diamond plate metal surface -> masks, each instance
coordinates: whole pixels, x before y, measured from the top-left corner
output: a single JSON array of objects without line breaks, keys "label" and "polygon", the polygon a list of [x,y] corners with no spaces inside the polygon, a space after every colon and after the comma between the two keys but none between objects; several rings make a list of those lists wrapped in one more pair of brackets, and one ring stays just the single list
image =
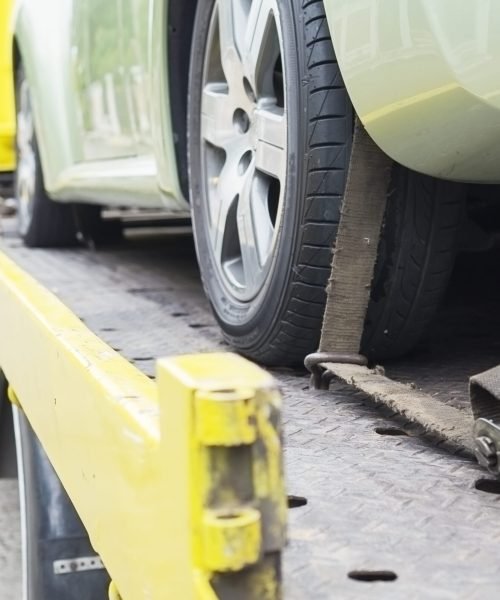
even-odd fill
[{"label": "diamond plate metal surface", "polygon": [[[384,409],[374,407],[368,399],[336,384],[330,392],[309,391],[307,377],[304,372],[274,371],[284,394],[286,462],[289,493],[307,498],[307,505],[290,510],[289,545],[284,556],[285,600],[368,599],[467,599],[496,597],[500,583],[500,563],[497,558],[500,541],[500,496],[475,490],[475,481],[486,476],[468,457],[454,455]],[[215,350],[225,347],[201,290],[192,243],[189,238],[132,239],[122,245],[96,253],[83,249],[51,251],[24,249],[7,230],[0,247],[68,304],[94,331],[152,377],[155,356]],[[392,571],[398,576],[395,581],[367,582],[350,579],[348,573],[362,570]],[[450,373],[450,380],[461,382],[464,374]],[[435,383],[442,383],[445,371],[440,370]],[[411,364],[404,367],[411,378]],[[426,371],[429,387],[433,376]]]}]

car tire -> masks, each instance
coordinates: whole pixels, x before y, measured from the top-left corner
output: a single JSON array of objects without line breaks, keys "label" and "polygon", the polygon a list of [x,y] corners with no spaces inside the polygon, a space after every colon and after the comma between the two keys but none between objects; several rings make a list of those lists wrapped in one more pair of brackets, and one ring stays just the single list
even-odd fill
[{"label": "car tire", "polygon": [[447,287],[454,265],[461,234],[465,208],[465,190],[463,186],[415,173],[399,165],[394,165],[372,289],[362,341],[362,352],[372,360],[385,360],[397,358],[410,352],[419,342],[436,313]]},{"label": "car tire", "polygon": [[[270,0],[252,5],[274,6],[275,26],[279,41],[286,123],[286,175],[280,183],[279,216],[273,232],[273,246],[259,287],[244,295],[235,283],[246,281],[244,257],[251,245],[247,231],[256,232],[252,195],[258,184],[248,186],[245,212],[239,208],[245,185],[238,186],[239,171],[232,169],[237,198],[226,212],[232,191],[226,182],[236,150],[242,153],[238,168],[257,163],[261,141],[258,117],[259,103],[270,101],[244,82],[245,91],[250,87],[256,101],[251,113],[232,69],[224,67],[229,55],[239,57],[244,66],[246,54],[224,44],[228,34],[218,27],[229,5],[240,14],[221,22],[240,23],[246,2],[225,3],[221,0],[199,3],[194,28],[188,103],[188,151],[192,214],[197,253],[204,287],[226,340],[240,352],[267,365],[296,365],[318,346],[331,262],[351,152],[354,113],[333,50],[322,0]],[[417,342],[438,305],[454,263],[454,250],[464,204],[460,186],[434,180],[394,165],[374,288],[366,323],[362,349],[372,359],[392,357],[408,351]],[[272,42],[264,39],[261,66]],[[238,134],[249,139],[248,150],[236,138]],[[240,281],[229,269],[233,267],[239,262]],[[272,77],[261,75],[260,80],[269,82]],[[243,40],[245,36],[234,34],[232,39]],[[214,97],[221,106],[213,109]],[[246,48],[236,41],[234,48]],[[242,65],[241,78],[247,74]],[[232,116],[234,130],[229,129]],[[239,122],[242,112],[247,116]]]},{"label": "car tire", "polygon": [[76,563],[78,558],[96,557],[85,529],[40,443],[21,409],[13,407],[20,499],[22,548],[22,600],[107,600],[110,580],[108,573],[103,569],[80,570],[68,567],[68,572],[57,574],[54,570],[54,562],[61,560]]},{"label": "car tire", "polygon": [[92,233],[99,230],[101,224],[100,207],[93,205],[72,204],[55,202],[48,195],[45,189],[43,173],[35,130],[29,85],[22,66],[16,72],[16,120],[17,128],[16,137],[17,163],[14,181],[14,185],[18,219],[18,231],[27,247],[53,247],[75,245],[77,241],[78,234],[85,226],[84,237],[92,237]]}]

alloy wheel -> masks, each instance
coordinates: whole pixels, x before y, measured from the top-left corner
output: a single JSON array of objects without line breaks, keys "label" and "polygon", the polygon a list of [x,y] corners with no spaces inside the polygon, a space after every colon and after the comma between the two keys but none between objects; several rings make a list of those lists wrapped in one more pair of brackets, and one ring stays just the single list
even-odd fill
[{"label": "alloy wheel", "polygon": [[209,242],[218,274],[225,286],[235,298],[243,302],[251,301],[263,287],[271,266],[282,214],[287,170],[287,140],[286,83],[283,67],[278,8],[275,0],[216,0],[209,31],[202,84],[201,121],[201,145],[203,174],[206,188],[202,200],[207,206]]}]

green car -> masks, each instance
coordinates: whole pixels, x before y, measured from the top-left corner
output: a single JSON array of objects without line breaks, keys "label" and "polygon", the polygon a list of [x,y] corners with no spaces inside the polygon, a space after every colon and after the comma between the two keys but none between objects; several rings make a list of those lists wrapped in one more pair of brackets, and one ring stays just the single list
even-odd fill
[{"label": "green car", "polygon": [[413,348],[429,323],[447,285],[462,230],[465,182],[499,183],[500,133],[497,128],[500,99],[496,73],[500,60],[500,3],[490,0],[242,0],[21,0],[17,5],[13,54],[16,74],[18,171],[16,184],[20,233],[28,247],[71,244],[81,228],[91,237],[101,228],[101,206],[162,208],[173,214],[191,214],[203,285],[225,338],[240,352],[268,365],[295,365],[317,348],[325,300],[325,292],[349,165],[355,112],[379,146],[394,160],[383,233],[361,350],[374,361],[398,356]]}]

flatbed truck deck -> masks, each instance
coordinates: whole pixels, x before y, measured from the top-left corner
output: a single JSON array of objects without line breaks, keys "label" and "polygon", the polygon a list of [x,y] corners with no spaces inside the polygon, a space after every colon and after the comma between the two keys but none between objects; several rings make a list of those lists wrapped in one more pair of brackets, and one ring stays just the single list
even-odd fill
[{"label": "flatbed truck deck", "polygon": [[[272,370],[283,396],[284,448],[287,493],[292,496],[289,514],[288,542],[283,559],[284,600],[316,599],[466,599],[495,597],[500,582],[500,566],[496,553],[500,541],[499,488],[475,462],[471,456],[429,435],[345,386],[334,383],[329,391],[311,390],[307,373],[300,370]],[[103,249],[27,250],[16,237],[12,220],[3,220],[0,251],[57,296],[85,325],[147,376],[154,378],[157,357],[230,350],[220,336],[202,291],[191,237],[183,232],[133,230],[122,243]],[[456,358],[460,351],[449,338],[446,347],[454,350],[448,355],[444,349],[438,361],[431,348],[421,353],[412,371],[412,359],[388,367],[387,371],[408,382],[420,376],[422,386],[466,411],[466,371],[479,370]],[[479,365],[494,366],[494,343],[476,345],[488,350],[476,357]],[[0,596],[4,598],[2,586],[11,585],[13,578],[0,572]],[[0,545],[9,533],[0,531]]]}]

